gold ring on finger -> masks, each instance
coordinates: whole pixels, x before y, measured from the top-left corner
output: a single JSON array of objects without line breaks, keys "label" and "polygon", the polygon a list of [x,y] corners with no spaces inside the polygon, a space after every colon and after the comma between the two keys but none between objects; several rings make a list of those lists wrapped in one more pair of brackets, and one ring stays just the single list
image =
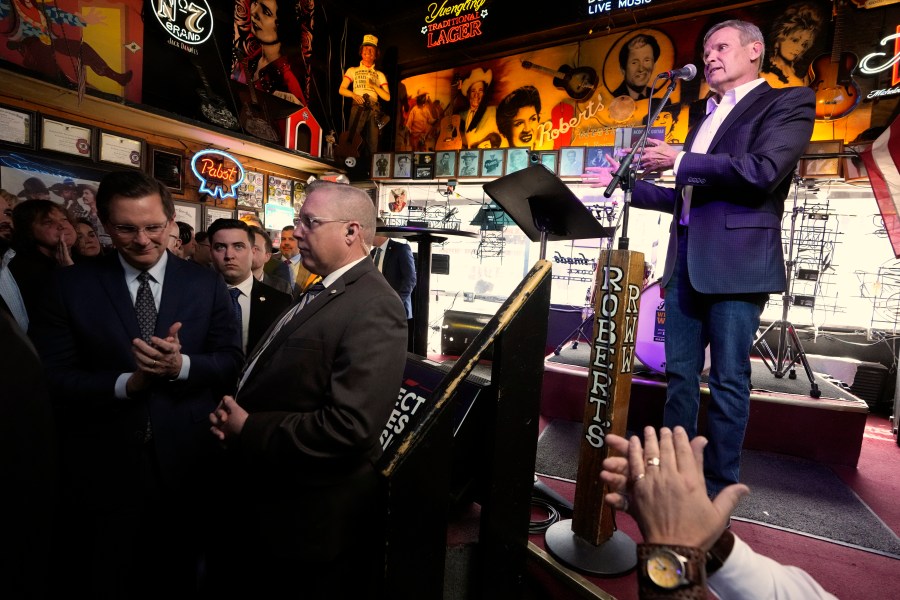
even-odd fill
[{"label": "gold ring on finger", "polygon": [[646,465],[649,467],[659,467],[660,465],[660,461],[659,457],[653,457],[646,460]]},{"label": "gold ring on finger", "polygon": [[639,473],[633,477],[633,483],[635,483],[639,481],[645,477],[645,473]]}]

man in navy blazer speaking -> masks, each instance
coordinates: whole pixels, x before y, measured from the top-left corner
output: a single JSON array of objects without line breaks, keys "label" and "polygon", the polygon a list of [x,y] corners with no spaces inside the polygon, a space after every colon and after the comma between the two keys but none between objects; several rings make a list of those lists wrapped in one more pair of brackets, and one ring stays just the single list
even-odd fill
[{"label": "man in navy blazer speaking", "polygon": [[[712,26],[704,38],[703,63],[707,82],[716,95],[707,101],[707,117],[689,132],[682,152],[652,138],[637,165],[647,171],[674,169],[677,178],[674,190],[637,180],[632,199],[634,206],[674,214],[662,282],[666,303],[665,346],[667,387],[664,426],[683,425],[692,438],[697,434],[700,374],[704,366],[704,347],[711,345],[710,393],[704,463],[707,491],[711,497],[739,478],[740,454],[749,413],[750,352],[768,295],[785,290],[786,278],[781,239],[781,219],[793,172],[813,132],[815,99],[813,91],[807,87],[772,88],[758,75],[764,52],[764,38],[757,25],[732,19]],[[611,179],[610,168],[589,168],[585,181],[606,186]]]}]

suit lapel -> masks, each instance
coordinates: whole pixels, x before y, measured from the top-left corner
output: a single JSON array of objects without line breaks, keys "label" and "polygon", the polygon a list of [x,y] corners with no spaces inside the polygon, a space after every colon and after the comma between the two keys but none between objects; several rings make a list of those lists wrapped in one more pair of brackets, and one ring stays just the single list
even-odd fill
[{"label": "suit lapel", "polygon": [[109,264],[99,271],[100,284],[109,298],[111,306],[119,317],[129,340],[140,337],[140,329],[134,307],[134,303],[129,292],[125,279],[125,273],[119,261],[118,254],[114,253],[105,259]]},{"label": "suit lapel", "polygon": [[186,286],[182,285],[184,265],[175,256],[170,254],[167,261],[164,280],[157,321],[156,336],[163,338],[168,334],[168,325],[162,325],[175,323],[178,319],[178,310],[182,303],[182,298]]},{"label": "suit lapel", "polygon": [[741,120],[742,115],[747,112],[760,96],[772,88],[767,82],[763,82],[755,87],[735,105],[717,131],[709,146],[709,151],[712,151],[731,127],[735,123]]}]

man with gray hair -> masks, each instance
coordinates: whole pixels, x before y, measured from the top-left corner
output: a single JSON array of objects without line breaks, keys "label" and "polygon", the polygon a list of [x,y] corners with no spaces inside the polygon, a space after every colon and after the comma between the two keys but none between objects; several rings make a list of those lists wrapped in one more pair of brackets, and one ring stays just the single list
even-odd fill
[{"label": "man with gray hair", "polygon": [[[691,437],[696,436],[700,401],[699,386],[706,344],[710,345],[711,365],[709,384],[711,399],[708,408],[704,467],[709,497],[739,480],[741,447],[749,415],[750,351],[759,328],[760,314],[770,294],[784,291],[786,278],[781,239],[781,219],[793,172],[812,135],[815,113],[815,93],[805,86],[774,89],[759,76],[765,42],[757,25],[732,19],[713,26],[704,38],[703,60],[706,80],[716,95],[707,101],[707,116],[689,132],[682,152],[659,140],[649,139],[638,165],[646,172],[673,169],[677,178],[674,189],[655,185],[642,178],[633,189],[632,205],[636,207],[674,213],[662,282],[666,303],[665,341],[667,393],[664,417],[665,427],[683,426]],[[598,177],[584,179],[605,187],[618,165],[613,161],[612,167],[588,167]]]},{"label": "man with gray hair", "polygon": [[308,187],[306,200],[296,220],[295,232],[304,267],[323,278],[310,288],[280,320],[248,358],[234,397],[226,396],[210,417],[212,433],[227,446],[235,462],[229,487],[229,504],[235,507],[229,532],[237,539],[210,568],[219,586],[254,596],[271,597],[302,582],[304,599],[364,597],[377,586],[384,539],[378,527],[378,476],[374,463],[382,455],[378,437],[394,406],[406,363],[407,331],[406,314],[401,301],[368,256],[375,230],[376,214],[372,200],[365,192],[345,184],[317,181]]}]

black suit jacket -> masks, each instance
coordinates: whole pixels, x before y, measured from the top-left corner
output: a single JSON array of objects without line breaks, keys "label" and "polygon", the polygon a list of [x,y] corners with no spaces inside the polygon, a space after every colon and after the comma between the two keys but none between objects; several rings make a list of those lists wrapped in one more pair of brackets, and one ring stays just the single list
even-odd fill
[{"label": "black suit jacket", "polygon": [[163,479],[177,489],[203,478],[208,459],[220,451],[209,432],[208,415],[217,405],[222,395],[234,389],[243,359],[239,329],[233,318],[231,298],[219,273],[190,261],[181,260],[169,252],[155,335],[165,337],[172,323],[182,322],[179,338],[182,352],[190,357],[190,372],[186,381],[159,381],[141,398],[126,400],[115,398],[115,382],[121,374],[136,371],[131,340],[140,337],[139,325],[117,252],[103,259],[57,270],[53,287],[32,330],[32,336],[47,369],[49,386],[59,418],[67,427],[60,428],[67,471],[87,502],[100,502],[110,506],[135,483],[128,478],[137,476],[135,434],[145,427],[149,414],[154,434],[154,447]]},{"label": "black suit jacket", "polygon": [[291,295],[280,291],[254,278],[250,301],[250,316],[248,328],[248,337],[246,354],[250,355],[262,336],[292,302]]},{"label": "black suit jacket", "polygon": [[395,404],[406,362],[407,322],[401,302],[369,258],[359,262],[303,308],[276,336],[262,353],[237,394],[236,401],[249,412],[236,451],[244,469],[236,478],[246,496],[244,507],[267,551],[299,560],[326,561],[360,541],[359,530],[350,525],[374,505],[375,461],[382,453],[378,438]]},{"label": "black suit jacket", "polygon": [[690,282],[697,291],[709,294],[770,293],[783,291],[786,283],[781,236],[781,219],[793,172],[812,135],[815,115],[815,94],[809,87],[774,88],[763,82],[742,98],[723,121],[705,154],[689,151],[699,127],[693,127],[686,140],[686,152],[679,165],[674,189],[657,186],[642,180],[637,181],[632,200],[635,207],[674,213],[662,282],[664,286],[671,276],[677,254],[679,229],[676,225],[682,213],[682,193],[684,185],[692,185],[687,259]]},{"label": "black suit jacket", "polygon": [[389,239],[382,264],[381,271],[385,278],[401,299],[407,314],[407,319],[412,319],[412,293],[416,284],[416,269],[412,251],[409,245]]}]

